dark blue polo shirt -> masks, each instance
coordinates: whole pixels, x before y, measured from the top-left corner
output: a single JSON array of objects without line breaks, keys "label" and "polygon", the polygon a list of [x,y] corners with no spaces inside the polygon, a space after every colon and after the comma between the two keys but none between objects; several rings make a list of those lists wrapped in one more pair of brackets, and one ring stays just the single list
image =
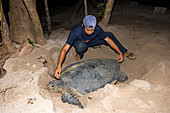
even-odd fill
[{"label": "dark blue polo shirt", "polygon": [[66,42],[67,44],[72,45],[73,44],[75,40],[86,41],[84,42],[88,41],[88,42],[92,40],[97,37],[100,39],[103,39],[104,40],[107,36],[104,31],[100,26],[96,25],[95,31],[94,31],[92,35],[87,35],[84,30],[82,26],[82,24],[79,24],[75,26],[71,31]]}]

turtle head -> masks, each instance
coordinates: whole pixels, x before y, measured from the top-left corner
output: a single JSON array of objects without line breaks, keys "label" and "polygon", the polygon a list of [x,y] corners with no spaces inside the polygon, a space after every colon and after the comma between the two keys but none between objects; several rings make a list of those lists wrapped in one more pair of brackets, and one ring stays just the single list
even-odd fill
[{"label": "turtle head", "polygon": [[49,82],[47,86],[48,89],[50,90],[54,90],[58,92],[61,92],[63,88],[63,83],[59,80],[53,80]]}]

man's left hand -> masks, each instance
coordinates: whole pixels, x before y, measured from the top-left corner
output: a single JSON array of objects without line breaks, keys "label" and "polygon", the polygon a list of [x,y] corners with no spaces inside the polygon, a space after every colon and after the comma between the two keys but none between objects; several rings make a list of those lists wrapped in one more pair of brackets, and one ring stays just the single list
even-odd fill
[{"label": "man's left hand", "polygon": [[124,58],[123,55],[119,55],[118,60],[118,62],[123,62]]}]

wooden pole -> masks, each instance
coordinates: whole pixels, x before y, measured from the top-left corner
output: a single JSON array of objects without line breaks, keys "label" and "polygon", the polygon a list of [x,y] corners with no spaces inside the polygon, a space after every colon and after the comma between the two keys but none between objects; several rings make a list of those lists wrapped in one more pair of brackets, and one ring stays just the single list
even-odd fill
[{"label": "wooden pole", "polygon": [[78,0],[78,1],[75,7],[71,17],[70,20],[71,23],[75,18],[79,10],[81,5],[82,5],[83,0]]},{"label": "wooden pole", "polygon": [[48,36],[52,33],[51,28],[50,16],[49,13],[48,4],[47,0],[44,0],[45,6],[46,19],[48,32]]},{"label": "wooden pole", "polygon": [[87,0],[84,0],[84,4],[85,12],[85,16],[89,15],[88,14],[87,9]]}]

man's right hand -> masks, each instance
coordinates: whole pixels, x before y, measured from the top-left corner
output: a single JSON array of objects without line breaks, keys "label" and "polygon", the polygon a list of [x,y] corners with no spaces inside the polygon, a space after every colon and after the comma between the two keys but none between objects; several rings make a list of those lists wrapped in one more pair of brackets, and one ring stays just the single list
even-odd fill
[{"label": "man's right hand", "polygon": [[59,79],[60,78],[61,68],[62,67],[57,67],[55,71],[54,72],[56,78]]},{"label": "man's right hand", "polygon": [[67,52],[70,47],[70,45],[69,44],[65,44],[60,53],[59,58],[58,64],[56,70],[54,72],[56,78],[59,79],[60,77],[61,69],[61,65],[65,57]]}]

